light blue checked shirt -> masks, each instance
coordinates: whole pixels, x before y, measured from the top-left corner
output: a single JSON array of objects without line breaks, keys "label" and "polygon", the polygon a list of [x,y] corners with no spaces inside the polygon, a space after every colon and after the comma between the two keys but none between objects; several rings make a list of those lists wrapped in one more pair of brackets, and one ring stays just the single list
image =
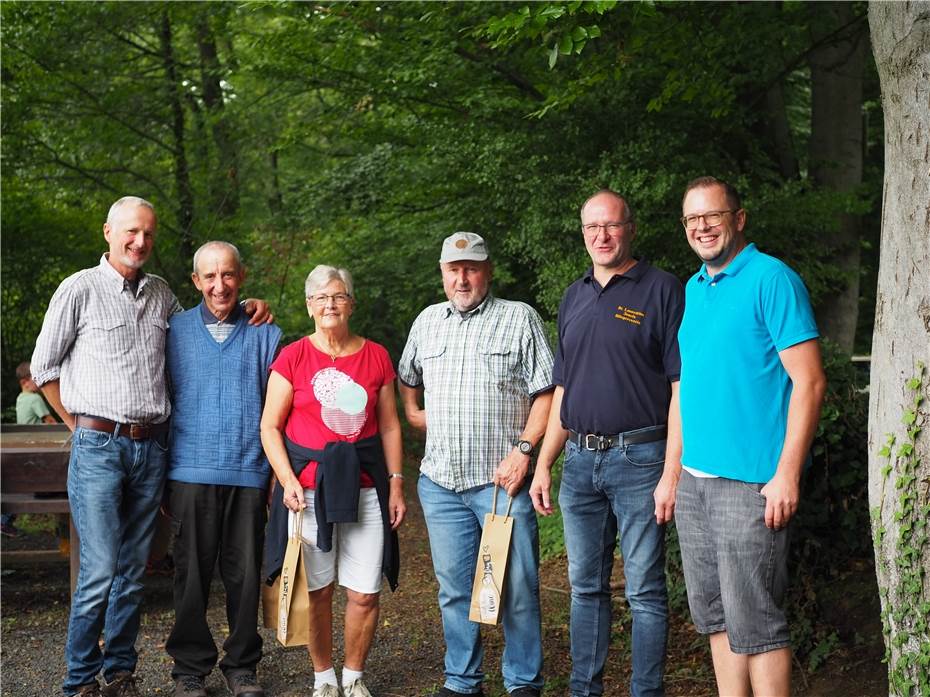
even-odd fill
[{"label": "light blue checked shirt", "polygon": [[478,307],[463,315],[448,302],[433,305],[422,311],[413,324],[398,367],[398,376],[408,387],[423,387],[427,425],[427,439],[420,471],[438,485],[458,492],[489,483],[500,462],[514,446],[526,424],[533,396],[552,387],[553,357],[538,313],[526,303],[497,299],[489,294]]}]

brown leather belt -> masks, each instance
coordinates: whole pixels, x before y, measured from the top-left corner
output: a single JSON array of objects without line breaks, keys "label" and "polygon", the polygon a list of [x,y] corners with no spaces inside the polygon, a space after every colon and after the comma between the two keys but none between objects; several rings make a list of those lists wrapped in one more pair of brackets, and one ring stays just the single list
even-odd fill
[{"label": "brown leather belt", "polygon": [[605,436],[597,434],[585,434],[569,430],[569,439],[581,448],[592,451],[601,451],[616,447],[622,447],[626,445],[647,443],[665,439],[667,434],[667,426],[648,427],[622,433]]},{"label": "brown leather belt", "polygon": [[76,426],[109,433],[114,433],[119,436],[129,438],[133,440],[144,440],[167,432],[169,427],[168,420],[160,423],[150,424],[126,423],[119,423],[103,418],[85,415],[76,415]]}]

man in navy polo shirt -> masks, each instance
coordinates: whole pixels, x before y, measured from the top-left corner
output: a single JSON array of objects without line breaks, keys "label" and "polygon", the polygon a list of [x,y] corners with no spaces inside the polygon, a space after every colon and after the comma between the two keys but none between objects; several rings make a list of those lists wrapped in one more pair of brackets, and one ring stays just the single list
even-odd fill
[{"label": "man in navy polo shirt", "polygon": [[537,512],[551,515],[550,468],[565,445],[565,457],[559,501],[562,512],[571,588],[571,651],[573,664],[570,685],[572,697],[603,695],[603,669],[610,640],[611,619],[610,578],[618,530],[624,563],[627,597],[633,614],[631,692],[635,697],[662,695],[667,633],[667,596],[664,569],[664,522],[671,517],[675,478],[663,476],[669,399],[677,389],[680,362],[676,338],[683,311],[683,291],[678,279],[632,256],[631,244],[637,231],[631,208],[620,195],[605,189],[590,197],[581,208],[582,235],[593,266],[567,289],[559,308],[557,353],[553,373],[555,388],[547,428],[530,491]]},{"label": "man in navy polo shirt", "polygon": [[705,263],[686,285],[686,310],[679,334],[682,362],[680,394],[673,395],[670,419],[681,423],[681,431],[669,429],[667,467],[681,471],[675,512],[689,601],[694,623],[700,633],[709,634],[718,689],[724,695],[790,695],[791,652],[783,605],[787,576],[788,525],[798,506],[800,477],[818,422],[825,386],[815,324],[807,292],[799,276],[782,262],[759,251],[745,239],[746,213],[734,188],[716,178],[704,177],[689,183],[684,196],[682,221],[689,244]]}]

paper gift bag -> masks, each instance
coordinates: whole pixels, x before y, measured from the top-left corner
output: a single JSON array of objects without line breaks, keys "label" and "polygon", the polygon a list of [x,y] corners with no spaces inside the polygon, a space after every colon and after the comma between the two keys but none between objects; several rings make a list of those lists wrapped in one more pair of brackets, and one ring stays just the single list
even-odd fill
[{"label": "paper gift bag", "polygon": [[280,591],[280,575],[275,580],[271,586],[263,582],[261,585],[261,596],[263,627],[276,630],[278,625],[278,606]]},{"label": "paper gift bag", "polygon": [[277,628],[276,635],[279,642],[286,646],[300,646],[309,644],[309,596],[307,580],[303,559],[301,538],[302,512],[289,514],[289,538],[281,573],[277,582],[279,586]]},{"label": "paper gift bag", "polygon": [[495,484],[492,511],[485,516],[484,525],[479,547],[469,615],[471,621],[493,625],[498,624],[502,607],[502,594],[514,519],[509,515],[513,500],[509,497],[506,515],[500,515],[496,513],[498,486]]}]

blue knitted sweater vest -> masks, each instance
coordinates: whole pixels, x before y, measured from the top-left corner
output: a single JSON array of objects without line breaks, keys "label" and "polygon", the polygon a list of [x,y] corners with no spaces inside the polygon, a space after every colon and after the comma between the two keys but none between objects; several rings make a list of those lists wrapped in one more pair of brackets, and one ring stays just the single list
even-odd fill
[{"label": "blue knitted sweater vest", "polygon": [[270,468],[261,445],[259,427],[270,366],[282,333],[276,325],[249,326],[247,315],[241,312],[235,328],[223,343],[218,343],[205,327],[200,306],[172,316],[166,343],[166,363],[171,389],[172,403],[168,479],[180,482],[265,488],[268,484]]}]

